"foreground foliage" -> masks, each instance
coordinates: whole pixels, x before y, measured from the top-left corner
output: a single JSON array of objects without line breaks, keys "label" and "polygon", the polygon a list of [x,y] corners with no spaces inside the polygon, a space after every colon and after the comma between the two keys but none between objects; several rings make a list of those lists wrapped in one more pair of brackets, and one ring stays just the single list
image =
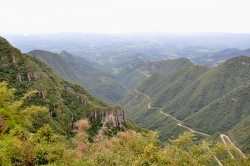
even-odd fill
[{"label": "foreground foliage", "polygon": [[[242,158],[236,153],[237,158],[233,161],[227,153],[224,146],[218,144],[214,145],[210,142],[202,142],[198,144],[193,143],[193,137],[192,133],[185,133],[180,135],[178,139],[174,140],[162,147],[158,139],[158,134],[155,132],[136,132],[132,130],[128,130],[123,132],[119,132],[111,138],[103,137],[101,140],[95,139],[93,143],[89,143],[87,131],[89,128],[89,123],[87,119],[82,119],[75,123],[77,134],[71,138],[67,138],[54,130],[46,122],[51,116],[46,108],[34,106],[26,107],[22,107],[23,100],[33,92],[26,94],[18,100],[14,100],[14,95],[15,89],[8,89],[6,83],[0,83],[0,111],[1,122],[0,143],[0,165],[8,166],[9,165],[205,165],[216,164],[214,157],[217,156],[224,165],[247,165],[249,161]],[[38,122],[44,122],[41,126]]]}]

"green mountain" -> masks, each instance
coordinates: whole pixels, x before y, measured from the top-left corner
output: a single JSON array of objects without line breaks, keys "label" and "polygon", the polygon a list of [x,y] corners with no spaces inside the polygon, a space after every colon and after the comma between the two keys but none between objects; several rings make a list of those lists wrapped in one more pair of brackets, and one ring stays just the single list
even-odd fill
[{"label": "green mountain", "polygon": [[35,50],[28,53],[30,55],[38,58],[42,60],[47,64],[59,75],[63,78],[67,80],[81,85],[85,87],[89,91],[96,96],[110,103],[115,103],[119,100],[124,97],[127,92],[127,88],[126,88],[113,76],[105,72],[100,70],[95,66],[89,62],[85,59],[81,57],[74,56],[64,51],[59,54],[53,53],[47,51],[39,50]]},{"label": "green mountain", "polygon": [[[121,102],[125,107],[128,118],[140,125],[147,128],[159,130],[161,133],[160,139],[164,140],[177,135],[181,132],[190,128],[203,133],[198,135],[203,136],[207,134],[211,135],[215,138],[220,133],[229,133],[245,151],[249,151],[249,143],[250,132],[244,132],[239,134],[240,131],[247,131],[248,126],[246,125],[249,114],[249,92],[250,70],[250,57],[240,56],[228,60],[221,65],[210,69],[199,65],[193,65],[189,67],[172,72],[168,75],[159,72],[153,74],[140,85],[137,90],[131,93]],[[151,98],[149,99],[144,95],[147,95]],[[178,125],[180,123],[186,127]],[[239,131],[239,125],[241,128]],[[148,108],[150,105],[151,109]]]},{"label": "green mountain", "polygon": [[249,82],[250,78],[249,67],[247,66],[239,65],[233,66],[235,65],[227,65],[232,61],[237,61],[241,59],[243,60],[243,63],[248,63],[249,57],[237,57],[227,61],[223,64],[215,68],[209,70],[200,77],[194,80],[193,83],[180,94],[167,103],[165,108],[170,112],[175,114],[178,118],[183,119],[198,111],[203,107],[215,100],[221,97],[225,94],[236,88]]},{"label": "green mountain", "polygon": [[[178,70],[167,75],[163,74],[164,73],[157,72],[153,74],[138,87],[138,90],[146,94],[151,97],[151,103],[153,106],[162,107],[166,102],[179,94],[184,88],[188,87],[193,80],[201,75],[208,70],[206,67],[196,65],[192,65],[192,66]],[[165,140],[169,139],[171,137],[175,137],[181,132],[185,131],[185,129],[176,125],[176,121],[168,117],[164,116],[160,113],[160,109],[148,109],[149,99],[145,98],[146,97],[142,95],[135,92],[129,94],[126,98],[122,100],[121,104],[124,105],[126,112],[126,116],[134,122],[144,127],[160,131],[161,135],[160,134],[160,139]]]},{"label": "green mountain", "polygon": [[178,69],[185,68],[188,66],[194,65],[187,58],[183,58],[171,60],[165,60],[153,62],[145,60],[142,58],[137,58],[130,62],[128,66],[121,70],[116,76],[120,81],[124,83],[124,85],[128,87],[129,89],[133,89],[137,87],[138,86],[152,74],[156,72],[160,72],[166,74],[170,73],[175,70]]},{"label": "green mountain", "polygon": [[249,101],[250,97],[250,84],[247,84],[235,89],[224,95],[219,99],[212,102],[198,112],[192,115],[185,119],[184,123],[193,128],[198,130],[204,132],[211,134],[218,133],[223,133],[228,132],[236,140],[238,145],[241,146],[244,151],[250,151],[249,142],[250,135],[247,131],[249,132],[247,123],[249,123],[250,115],[250,110],[249,112],[250,105]]},{"label": "green mountain", "polygon": [[19,50],[13,47],[4,39],[0,37],[0,81],[8,82],[8,87],[16,89],[15,95],[17,99],[21,98],[27,92],[35,90],[35,94],[30,94],[28,99],[25,100],[23,106],[28,106],[33,105],[47,107],[49,110],[49,114],[44,117],[40,117],[42,120],[37,121],[36,130],[48,122],[56,131],[63,133],[70,133],[74,122],[84,117],[89,117],[93,111],[100,110],[110,110],[114,109],[104,102],[94,97],[80,86],[65,81],[56,75],[44,62],[21,53]]},{"label": "green mountain", "polygon": [[[50,65],[51,69],[66,80],[71,81],[69,80],[74,80],[79,81],[73,70],[72,70],[63,57],[58,54],[49,52],[47,51],[40,50],[36,50],[28,53],[29,55],[37,58],[42,60],[42,58],[45,59],[47,60],[45,62],[49,65]],[[42,53],[42,57],[41,59],[40,56]]]}]

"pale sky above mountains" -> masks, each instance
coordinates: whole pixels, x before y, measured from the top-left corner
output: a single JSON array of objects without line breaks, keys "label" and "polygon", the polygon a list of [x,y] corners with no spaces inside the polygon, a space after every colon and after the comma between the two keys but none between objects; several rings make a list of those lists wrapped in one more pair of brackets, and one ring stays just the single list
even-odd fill
[{"label": "pale sky above mountains", "polygon": [[245,33],[250,33],[250,0],[0,0],[0,13],[1,17],[0,26],[0,33],[44,33],[67,32],[87,32],[110,33],[147,32],[179,32],[183,33],[190,32],[222,32]]}]

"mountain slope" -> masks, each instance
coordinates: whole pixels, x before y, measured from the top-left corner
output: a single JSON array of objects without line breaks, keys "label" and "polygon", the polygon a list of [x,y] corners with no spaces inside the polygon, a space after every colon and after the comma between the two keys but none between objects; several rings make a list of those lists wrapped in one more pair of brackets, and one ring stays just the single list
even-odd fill
[{"label": "mountain slope", "polygon": [[198,111],[203,107],[234,89],[249,82],[250,78],[250,72],[248,66],[240,65],[228,64],[232,62],[232,63],[242,60],[248,63],[250,57],[239,57],[230,59],[223,64],[215,68],[209,70],[200,77],[194,80],[191,85],[187,88],[185,88],[183,92],[174,98],[169,101],[165,104],[165,108],[169,113],[173,114],[178,118],[183,119]]},{"label": "mountain slope", "polygon": [[[250,114],[249,105],[250,57],[240,56],[228,60],[221,65],[217,67],[210,69],[203,66],[194,65],[184,69],[177,70],[167,75],[160,73],[154,73],[136,89],[140,92],[132,92],[121,102],[126,109],[126,113],[129,119],[138,124],[145,127],[156,129],[161,131],[160,139],[167,140],[170,136],[177,135],[185,129],[181,129],[177,122],[171,124],[171,120],[174,116],[179,121],[183,121],[184,125],[207,134],[216,135],[221,132],[225,132],[230,133],[244,150],[250,150],[246,147],[250,144],[250,142],[246,140],[250,137],[250,132],[244,132],[244,136],[234,135],[240,131],[247,131],[247,126],[242,125],[247,123],[247,118]],[[160,112],[160,108],[162,108],[162,112],[172,116],[164,117],[158,113]],[[149,99],[144,95],[140,95],[143,93],[149,96],[151,102],[149,106]],[[149,107],[158,109],[148,109]]]},{"label": "mountain slope", "polygon": [[[176,96],[181,93],[183,89],[189,86],[192,82],[192,80],[197,78],[207,71],[206,67],[195,65],[189,67],[178,70],[167,75],[157,72],[153,74],[138,87],[138,90],[145,93],[151,97],[151,107],[160,107],[164,106],[166,102]],[[126,98],[121,101],[121,103],[125,108],[127,117],[136,123],[144,127],[152,129],[159,130],[161,134],[159,139],[166,140],[172,137],[176,137],[181,132],[185,131],[185,129],[179,126],[177,126],[176,121],[169,117],[164,116],[160,113],[160,109],[154,110],[156,109],[148,109],[148,104],[149,100],[146,97],[135,92],[131,92]]]},{"label": "mountain slope", "polygon": [[156,72],[160,72],[163,74],[168,74],[178,69],[187,68],[185,67],[192,66],[193,64],[189,59],[185,58],[176,59],[172,60],[165,60],[154,62],[143,60],[142,58],[138,58],[133,61],[125,68],[119,72],[116,76],[116,77],[124,83],[129,89],[133,89],[137,87],[138,86],[152,74]]},{"label": "mountain slope", "polygon": [[[43,60],[43,59],[47,61],[45,61],[50,67],[51,65],[52,70],[56,72],[59,75],[65,79],[69,81],[72,80],[76,80],[76,82],[79,81],[73,70],[67,65],[67,63],[63,57],[55,53],[48,52],[48,51],[39,50],[35,50],[28,53],[28,54],[32,56],[40,59]],[[42,57],[39,56],[42,54]]]},{"label": "mountain slope", "polygon": [[[8,82],[9,87],[16,89],[15,95],[17,99],[21,98],[23,94],[35,89],[37,92],[24,101],[23,107],[33,105],[45,107],[49,109],[49,114],[44,117],[45,119],[37,124],[37,129],[48,123],[59,133],[70,133],[74,122],[84,117],[91,117],[92,112],[100,110],[103,112],[109,112],[111,113],[121,109],[118,107],[111,107],[102,101],[94,97],[84,89],[77,85],[67,82],[60,78],[43,62],[35,58],[32,58],[27,55],[23,54],[17,49],[13,47],[4,39],[0,37],[0,81]],[[105,118],[105,116],[100,117],[97,112],[98,118]]]},{"label": "mountain slope", "polygon": [[180,59],[167,60],[157,61],[159,62],[154,62],[152,63],[152,67],[153,71],[156,71],[161,72],[167,74],[172,72],[178,69],[178,70],[184,68],[189,67],[187,66],[192,66],[193,64],[189,59],[185,58],[178,58]]},{"label": "mountain slope", "polygon": [[127,90],[124,86],[119,83],[114,77],[98,69],[92,64],[83,58],[74,56],[64,51],[59,54],[49,52],[40,50],[35,50],[28,53],[30,55],[41,59],[45,62],[50,66],[51,66],[54,71],[68,81],[80,84],[83,86],[93,94],[98,97],[110,103],[115,103],[122,98],[126,94]]},{"label": "mountain slope", "polygon": [[[247,122],[246,119],[250,119],[250,101],[249,103],[250,95],[250,84],[244,85],[237,88],[223,96],[219,99],[212,102],[195,114],[185,119],[184,123],[193,128],[197,128],[201,131],[211,134],[222,132],[222,133],[227,132],[231,133],[235,136],[237,141],[241,147],[246,147],[242,150],[249,150],[249,148],[245,148],[250,144],[250,135],[247,131],[248,125],[243,125],[241,124],[243,120]],[[245,132],[236,135],[234,134],[239,132],[236,130],[240,128],[236,126],[241,126],[241,130]],[[240,136],[242,135],[248,136],[245,138]]]},{"label": "mountain slope", "polygon": [[[153,100],[152,99],[153,104],[158,105],[156,106],[161,106],[165,105],[166,101],[168,101],[172,99],[178,95],[182,90],[187,88],[192,82],[203,74],[208,70],[206,67],[197,65],[193,65],[193,66],[186,68],[181,69],[167,75],[163,76],[161,74],[161,78],[159,81],[158,79],[153,77],[146,80],[143,84],[138,87],[139,90],[144,92],[149,95],[152,96]],[[156,83],[151,82],[153,81],[154,79]]]}]

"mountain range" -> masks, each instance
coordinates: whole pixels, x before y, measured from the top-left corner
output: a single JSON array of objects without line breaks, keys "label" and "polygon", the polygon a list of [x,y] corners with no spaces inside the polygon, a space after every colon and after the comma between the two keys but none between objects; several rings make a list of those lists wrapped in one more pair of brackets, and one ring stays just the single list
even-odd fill
[{"label": "mountain range", "polygon": [[[249,93],[242,94],[243,106],[235,97],[231,97],[231,101],[223,99],[238,89],[247,89],[250,78],[249,67],[249,57],[239,55],[244,54],[248,54],[248,50],[228,49],[209,56],[210,58],[219,59],[224,59],[232,57],[235,53],[237,57],[229,59],[219,66],[211,68],[201,65],[195,65],[189,59],[185,58],[171,60],[149,61],[138,55],[134,57],[129,61],[123,64],[124,67],[120,69],[117,73],[113,74],[106,70],[101,71],[99,67],[85,59],[81,57],[74,56],[64,51],[59,54],[41,50],[35,50],[28,53],[29,55],[39,58],[49,65],[58,74],[67,80],[81,85],[85,87],[96,96],[106,100],[111,103],[118,102],[124,106],[127,115],[129,119],[143,127],[161,131],[160,139],[165,140],[174,137],[187,130],[174,121],[171,117],[161,116],[166,113],[181,121],[186,126],[216,138],[218,137],[219,133],[227,133],[233,138],[244,151],[249,151],[248,144],[248,133],[243,136],[235,136],[236,130],[246,121],[244,117],[248,115],[248,102]],[[161,108],[162,113],[157,109],[148,109],[148,99],[134,91],[135,90],[150,96],[151,107]],[[231,102],[235,102],[235,106],[225,107]],[[126,97],[128,90],[132,91]],[[218,107],[216,110],[212,109],[216,105]],[[197,136],[203,138],[202,134]],[[236,111],[240,108],[240,112]]]},{"label": "mountain range", "polygon": [[[40,50],[34,50],[25,55],[9,44],[7,40],[0,38],[0,165],[150,165],[223,165],[247,165],[249,160],[235,144],[248,153],[249,149],[249,101],[250,57],[242,56],[231,58],[217,67],[211,68],[200,65],[194,65],[189,59],[185,58],[152,62],[141,57],[135,58],[123,64],[125,68],[118,71],[113,75],[107,74],[110,70],[101,69],[90,62],[80,57],[76,57],[64,51],[59,54]],[[117,80],[117,84],[131,85],[122,92],[130,88],[130,93],[119,102],[124,106],[125,110],[116,104],[112,106],[94,96],[81,86],[89,85],[90,89],[95,87],[102,91],[102,95],[111,101],[120,100],[117,96],[113,98],[106,93],[116,94],[117,89],[112,83]],[[164,144],[158,140],[158,133],[137,126],[126,119],[125,115],[135,123],[146,128],[160,131],[160,141],[169,141]],[[108,89],[102,81],[103,77],[113,80],[107,83]],[[126,71],[133,73],[124,80]]]}]

